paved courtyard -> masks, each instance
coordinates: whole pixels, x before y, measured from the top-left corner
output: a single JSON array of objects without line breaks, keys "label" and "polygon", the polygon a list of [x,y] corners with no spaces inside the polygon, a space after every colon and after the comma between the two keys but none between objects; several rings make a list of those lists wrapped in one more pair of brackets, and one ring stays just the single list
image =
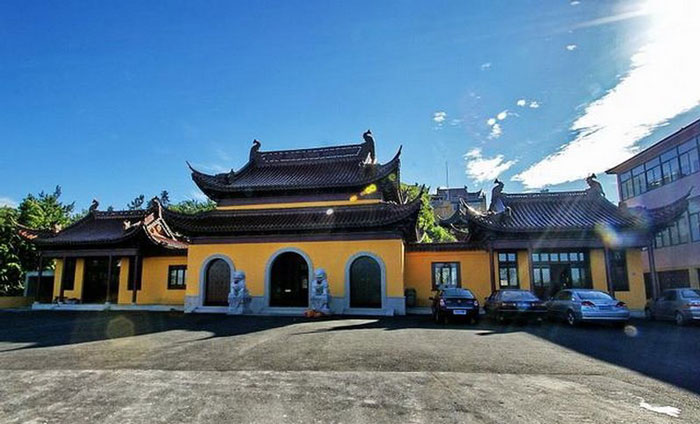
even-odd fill
[{"label": "paved courtyard", "polygon": [[72,423],[179,422],[368,422],[436,422],[659,423],[700,421],[700,327],[678,328],[669,323],[634,322],[626,330],[604,327],[568,328],[558,324],[498,326],[484,321],[479,326],[457,325],[438,326],[423,317],[373,318],[337,318],[319,321],[287,317],[230,317],[219,315],[184,315],[179,313],[1,312],[0,317],[0,422]]}]

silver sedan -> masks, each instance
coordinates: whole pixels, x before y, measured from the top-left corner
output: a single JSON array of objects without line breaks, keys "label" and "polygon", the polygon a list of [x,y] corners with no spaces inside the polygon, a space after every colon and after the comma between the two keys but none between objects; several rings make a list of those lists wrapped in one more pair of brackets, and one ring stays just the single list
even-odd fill
[{"label": "silver sedan", "polygon": [[648,319],[664,319],[673,320],[679,325],[683,325],[690,322],[700,322],[700,290],[689,288],[666,289],[657,299],[648,301],[645,310],[645,314]]},{"label": "silver sedan", "polygon": [[569,325],[574,326],[581,322],[614,322],[620,324],[624,324],[630,319],[630,312],[625,303],[618,300],[603,291],[588,289],[567,289],[559,292],[547,303],[548,313],[549,317],[555,319],[564,319]]}]

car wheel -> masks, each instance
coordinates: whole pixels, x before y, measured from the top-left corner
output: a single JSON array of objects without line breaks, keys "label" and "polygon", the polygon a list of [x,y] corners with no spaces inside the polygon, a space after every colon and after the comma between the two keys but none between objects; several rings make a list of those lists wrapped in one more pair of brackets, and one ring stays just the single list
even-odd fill
[{"label": "car wheel", "polygon": [[675,317],[675,321],[678,326],[682,326],[685,325],[686,321],[682,313],[680,312],[676,312]]},{"label": "car wheel", "polygon": [[504,324],[506,320],[503,314],[499,313],[497,313],[496,316],[496,321],[501,324]]},{"label": "car wheel", "polygon": [[472,318],[472,324],[477,325],[479,324],[480,318],[478,316],[474,316],[476,317]]},{"label": "car wheel", "polygon": [[645,308],[645,318],[650,321],[653,321],[655,318],[650,308]]},{"label": "car wheel", "polygon": [[573,311],[569,310],[566,315],[566,322],[571,326],[576,326],[578,323],[578,321]]}]

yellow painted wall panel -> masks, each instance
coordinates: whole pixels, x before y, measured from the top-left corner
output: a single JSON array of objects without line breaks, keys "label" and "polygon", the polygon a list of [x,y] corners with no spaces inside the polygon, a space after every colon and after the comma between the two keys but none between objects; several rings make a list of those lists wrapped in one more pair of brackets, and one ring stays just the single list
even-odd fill
[{"label": "yellow painted wall panel", "polygon": [[404,296],[403,285],[403,241],[398,239],[388,240],[313,241],[223,244],[190,245],[188,253],[187,289],[185,293],[189,296],[195,296],[199,294],[201,268],[205,261],[213,255],[225,255],[233,262],[235,269],[245,271],[248,288],[252,296],[264,296],[266,267],[271,257],[283,249],[292,248],[302,251],[310,258],[312,268],[324,268],[328,274],[331,296],[344,296],[345,272],[348,261],[352,256],[360,252],[369,252],[382,259],[386,270],[387,296],[392,297]]},{"label": "yellow painted wall panel", "polygon": [[405,263],[405,287],[417,289],[417,306],[430,306],[429,298],[432,294],[432,262],[460,262],[460,275],[462,287],[470,289],[481,302],[491,291],[491,284],[489,276],[489,268],[488,251],[444,251],[442,252],[407,252]]},{"label": "yellow painted wall panel", "polygon": [[526,290],[530,290],[531,286],[530,275],[529,266],[530,268],[530,259],[527,250],[521,250],[517,252],[518,274],[519,284],[521,289]]},{"label": "yellow painted wall panel", "polygon": [[170,265],[187,265],[187,256],[175,256],[173,257],[148,257],[143,259],[142,270],[141,290],[137,294],[137,304],[184,305],[185,290],[181,289],[168,289],[168,270]]},{"label": "yellow painted wall panel", "polygon": [[60,289],[63,270],[63,259],[55,259],[54,279],[53,292],[54,299],[60,296]]},{"label": "yellow painted wall panel", "polygon": [[312,207],[322,207],[326,206],[330,207],[334,206],[351,205],[372,204],[381,202],[381,199],[363,199],[349,200],[336,200],[322,201],[300,202],[274,203],[266,203],[243,205],[217,206],[217,210],[252,210],[278,208],[276,209],[285,208]]},{"label": "yellow painted wall panel", "polygon": [[592,281],[592,285],[594,289],[608,292],[606,273],[604,250],[602,249],[590,249],[590,264]]},{"label": "yellow painted wall panel", "polygon": [[618,291],[614,294],[616,298],[626,303],[630,309],[634,309],[643,310],[646,303],[646,293],[643,274],[644,272],[642,256],[643,252],[639,249],[629,249],[626,251],[627,271],[630,291],[626,292]]}]

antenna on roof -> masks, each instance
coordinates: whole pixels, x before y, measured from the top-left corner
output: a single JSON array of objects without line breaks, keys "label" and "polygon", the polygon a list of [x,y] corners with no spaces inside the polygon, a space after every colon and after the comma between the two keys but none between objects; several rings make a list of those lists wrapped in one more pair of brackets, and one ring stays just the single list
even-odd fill
[{"label": "antenna on roof", "polygon": [[448,163],[449,162],[445,161],[445,166],[446,184],[446,188],[449,188],[449,178]]}]

